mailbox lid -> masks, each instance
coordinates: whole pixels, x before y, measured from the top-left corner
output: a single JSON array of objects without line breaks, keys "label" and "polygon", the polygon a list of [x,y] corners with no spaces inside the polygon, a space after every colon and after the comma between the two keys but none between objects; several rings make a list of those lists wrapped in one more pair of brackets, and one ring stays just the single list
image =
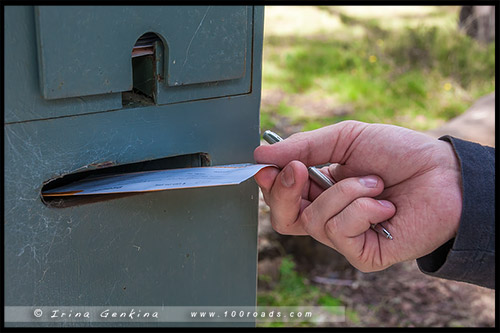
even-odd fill
[{"label": "mailbox lid", "polygon": [[132,89],[132,76],[131,53],[136,40],[146,32],[154,32],[162,38],[168,54],[165,58],[165,85],[178,86],[237,79],[245,76],[247,55],[247,38],[252,35],[248,28],[248,8],[244,6],[147,6],[143,7],[131,6],[101,6],[97,8],[90,6],[36,6],[35,11],[40,85],[44,99],[55,99],[127,91]]},{"label": "mailbox lid", "polygon": [[47,100],[42,97],[39,87],[35,27],[33,6],[5,6],[4,39],[5,43],[4,58],[5,79],[4,90],[4,123],[19,122],[52,118],[121,109],[122,105],[121,93],[105,94],[53,100]]}]

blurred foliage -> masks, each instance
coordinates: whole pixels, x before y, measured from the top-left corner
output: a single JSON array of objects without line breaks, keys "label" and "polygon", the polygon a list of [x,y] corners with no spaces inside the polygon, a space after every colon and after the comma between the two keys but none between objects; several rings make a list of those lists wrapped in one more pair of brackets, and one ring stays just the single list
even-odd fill
[{"label": "blurred foliage", "polygon": [[[291,256],[286,256],[282,258],[279,270],[280,273],[278,281],[275,281],[272,290],[268,291],[259,291],[257,297],[257,305],[262,306],[328,306],[330,307],[343,305],[339,299],[335,298],[330,295],[323,292],[317,287],[308,283],[307,279],[296,271],[296,265]],[[264,322],[257,325],[262,327],[267,326],[278,327],[286,325],[309,326],[312,324],[307,322],[296,323]],[[259,279],[268,283],[272,282],[270,277],[265,275],[259,275]],[[351,311],[346,311],[346,317],[356,319],[356,314]]]},{"label": "blurred foliage", "polygon": [[[337,10],[344,28],[334,34],[317,34],[310,36],[287,36],[273,35],[272,30],[266,33],[264,47],[263,96],[276,91],[283,95],[279,104],[262,102],[261,127],[274,129],[284,118],[286,124],[296,125],[302,130],[309,130],[347,119],[353,119],[368,122],[390,123],[418,130],[427,130],[438,126],[466,110],[474,100],[495,90],[495,43],[484,46],[462,33],[455,27],[422,24],[396,28],[384,28],[380,20],[372,19],[353,18]],[[307,105],[294,105],[293,96],[311,96],[311,101],[328,97],[336,99],[328,111],[321,114],[312,113]],[[361,26],[367,33],[347,38],[342,36],[352,29],[352,23]],[[448,18],[458,13],[446,11],[438,14]],[[335,112],[347,105],[350,112]],[[434,23],[437,15],[430,15]]]},{"label": "blurred foliage", "polygon": [[[275,282],[273,290],[259,293],[258,298],[258,304],[264,306],[293,306],[313,304],[322,296],[318,288],[306,283],[307,280],[295,270],[295,264],[291,256],[287,256],[282,258],[281,264],[279,270],[280,273],[279,280]],[[259,279],[263,279],[267,282],[270,282],[268,277],[259,276]]]},{"label": "blurred foliage", "polygon": [[[284,6],[277,8],[266,8],[261,116],[261,128],[274,130],[280,133],[311,130],[347,119],[393,124],[424,131],[437,127],[466,110],[478,98],[495,90],[495,44],[483,45],[457,30],[458,7],[421,6],[419,12],[393,14],[390,10],[384,15],[376,17],[364,6],[342,7],[319,7],[305,6],[298,8]],[[322,291],[297,272],[292,257],[282,257],[278,281],[273,281],[269,276],[260,275],[258,279],[271,289],[259,290],[257,301],[259,306],[342,305],[340,300]],[[356,325],[362,322],[357,312],[346,308],[346,322]],[[258,326],[284,326],[284,323],[259,323]]]}]

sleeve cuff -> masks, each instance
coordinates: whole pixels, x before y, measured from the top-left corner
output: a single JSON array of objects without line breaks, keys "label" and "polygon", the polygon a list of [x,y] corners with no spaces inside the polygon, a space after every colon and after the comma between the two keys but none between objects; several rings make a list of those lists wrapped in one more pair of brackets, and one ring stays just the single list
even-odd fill
[{"label": "sleeve cuff", "polygon": [[451,143],[460,163],[462,177],[463,195],[462,213],[457,236],[427,255],[417,259],[417,265],[422,272],[432,276],[471,283],[485,287],[495,289],[495,218],[494,214],[495,200],[494,194],[495,186],[495,152],[493,148],[462,140],[449,136],[443,136],[438,139]]}]

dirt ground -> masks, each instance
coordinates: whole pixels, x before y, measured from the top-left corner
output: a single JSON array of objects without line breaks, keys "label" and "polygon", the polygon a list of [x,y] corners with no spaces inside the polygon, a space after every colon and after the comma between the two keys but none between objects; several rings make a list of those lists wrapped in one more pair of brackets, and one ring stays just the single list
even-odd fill
[{"label": "dirt ground", "polygon": [[[337,326],[359,326],[382,327],[394,326],[405,327],[493,327],[495,323],[495,291],[470,284],[431,277],[420,272],[415,261],[411,261],[397,264],[381,272],[363,273],[352,267],[341,255],[308,237],[297,237],[280,235],[272,230],[269,220],[269,209],[261,197],[259,219],[259,274],[265,274],[277,280],[279,274],[279,264],[284,254],[292,254],[299,270],[309,281],[334,297],[338,298],[351,310],[357,313],[356,319],[348,318],[346,322],[333,324]],[[495,146],[494,109],[494,93],[480,99],[466,112],[443,126],[427,133],[435,137],[448,134],[491,146]],[[284,126],[283,134],[294,130]],[[259,282],[259,290],[264,290],[266,286]]]}]

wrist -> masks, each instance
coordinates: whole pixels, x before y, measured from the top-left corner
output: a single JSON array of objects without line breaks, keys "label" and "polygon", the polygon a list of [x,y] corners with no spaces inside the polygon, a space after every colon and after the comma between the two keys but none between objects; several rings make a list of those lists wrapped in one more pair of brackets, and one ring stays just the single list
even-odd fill
[{"label": "wrist", "polygon": [[444,136],[439,139],[445,143],[450,143],[459,160],[459,166],[461,175],[460,186],[462,201],[459,226],[458,231],[453,240],[444,243],[440,248],[416,260],[419,266],[424,273],[439,277],[472,283],[495,289],[495,153],[496,149],[449,136]]},{"label": "wrist", "polygon": [[451,235],[450,239],[455,237],[457,234],[460,222],[462,210],[463,192],[462,176],[460,164],[460,161],[452,145],[449,141],[445,141],[441,139],[437,141],[441,147],[441,154],[439,154],[441,158],[439,162],[441,166],[443,174],[443,177],[447,179],[448,191],[444,192],[449,196],[449,201],[451,208],[451,213],[448,220]]}]

